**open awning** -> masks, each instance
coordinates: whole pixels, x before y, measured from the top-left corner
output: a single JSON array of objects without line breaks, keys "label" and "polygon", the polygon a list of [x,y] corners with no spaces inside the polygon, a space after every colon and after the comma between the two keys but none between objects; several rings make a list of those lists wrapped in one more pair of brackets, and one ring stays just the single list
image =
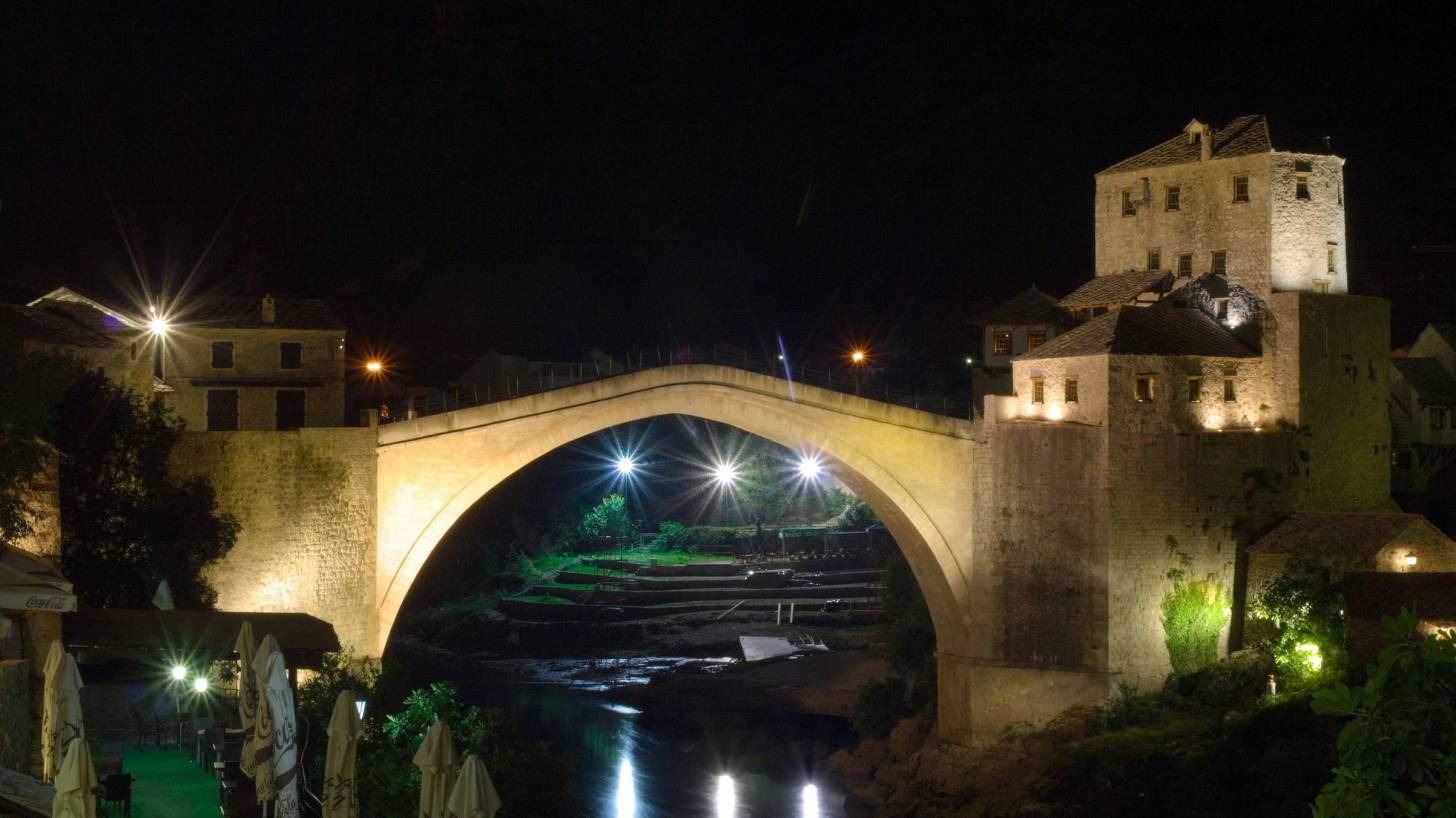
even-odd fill
[{"label": "open awning", "polygon": [[86,609],[65,615],[62,622],[63,642],[70,649],[116,655],[146,656],[172,662],[182,657],[207,656],[218,658],[231,657],[242,622],[248,621],[260,640],[265,634],[272,634],[278,642],[289,668],[317,669],[321,666],[323,654],[340,650],[340,644],[333,626],[324,620],[302,613],[244,612],[189,610]]},{"label": "open awning", "polygon": [[5,546],[0,546],[0,610],[31,610],[67,612],[76,610],[77,602],[72,586],[54,565],[38,556]]}]

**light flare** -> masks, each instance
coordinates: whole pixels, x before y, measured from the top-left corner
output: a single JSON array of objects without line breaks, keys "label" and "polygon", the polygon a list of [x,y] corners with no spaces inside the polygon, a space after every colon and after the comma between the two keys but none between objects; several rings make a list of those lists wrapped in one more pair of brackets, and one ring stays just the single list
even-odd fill
[{"label": "light flare", "polygon": [[615,799],[615,818],[636,818],[637,812],[637,803],[632,765],[629,760],[623,759],[619,766],[617,787]]},{"label": "light flare", "polygon": [[802,809],[801,818],[820,818],[819,801],[817,787],[812,784],[808,784],[803,787],[802,794]]},{"label": "light flare", "polygon": [[736,818],[736,797],[734,781],[731,776],[725,774],[718,776],[715,796],[716,818]]}]

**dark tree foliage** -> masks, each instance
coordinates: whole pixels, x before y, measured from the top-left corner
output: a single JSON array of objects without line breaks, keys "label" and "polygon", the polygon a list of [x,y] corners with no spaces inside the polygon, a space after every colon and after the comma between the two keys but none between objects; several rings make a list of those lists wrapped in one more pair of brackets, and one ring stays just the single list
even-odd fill
[{"label": "dark tree foliage", "polygon": [[53,442],[60,455],[63,566],[84,605],[99,607],[149,607],[159,581],[167,579],[178,608],[212,606],[217,596],[202,574],[205,568],[223,557],[233,546],[239,526],[231,516],[217,514],[214,493],[206,478],[176,479],[168,473],[168,459],[183,427],[161,404],[146,401],[95,373],[79,379],[53,408]]},{"label": "dark tree foliage", "polygon": [[51,449],[42,441],[49,436],[51,403],[81,372],[69,359],[47,354],[23,353],[16,345],[0,342],[0,544],[13,543],[32,532],[32,521],[25,502],[25,491],[38,471],[44,466]]}]

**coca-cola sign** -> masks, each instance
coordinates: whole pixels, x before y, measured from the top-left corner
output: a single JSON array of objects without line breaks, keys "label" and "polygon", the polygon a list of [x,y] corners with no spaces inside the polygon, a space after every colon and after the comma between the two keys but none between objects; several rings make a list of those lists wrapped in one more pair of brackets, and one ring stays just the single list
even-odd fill
[{"label": "coca-cola sign", "polygon": [[70,606],[68,599],[64,597],[48,596],[32,596],[27,599],[25,607],[31,610],[46,610],[63,612],[69,610]]}]

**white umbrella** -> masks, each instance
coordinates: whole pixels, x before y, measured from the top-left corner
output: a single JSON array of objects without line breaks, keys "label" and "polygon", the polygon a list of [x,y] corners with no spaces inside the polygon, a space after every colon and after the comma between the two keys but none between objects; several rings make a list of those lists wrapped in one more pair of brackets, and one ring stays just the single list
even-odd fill
[{"label": "white umbrella", "polygon": [[0,609],[19,610],[39,610],[59,612],[75,611],[77,602],[72,586],[53,565],[41,558],[26,552],[0,545]]},{"label": "white umbrella", "polygon": [[482,760],[476,754],[469,754],[465,760],[454,788],[448,801],[449,813],[457,818],[493,818],[502,805],[492,780]]},{"label": "white umbrella", "polygon": [[322,802],[323,818],[358,818],[359,810],[355,780],[357,741],[362,732],[362,728],[353,692],[345,690],[339,693],[327,730],[328,740],[324,769],[324,778]]},{"label": "white umbrella", "polygon": [[53,642],[46,664],[42,728],[43,780],[53,781],[58,773],[67,745],[85,735],[80,700],[80,690],[83,685],[73,656],[63,651],[58,642]]},{"label": "white umbrella", "polygon": [[55,783],[55,792],[52,804],[52,818],[96,818],[95,791],[98,785],[97,775],[94,769],[89,749],[85,741],[73,741],[67,749]]},{"label": "white umbrella", "polygon": [[443,722],[436,721],[431,727],[412,761],[421,771],[421,797],[418,818],[447,818],[447,803],[451,790],[455,770],[459,763],[455,751],[449,727]]},{"label": "white umbrella", "polygon": [[[276,796],[272,759],[274,750],[275,724],[266,695],[258,691],[253,731],[243,750],[244,756],[251,757],[257,803],[266,804]],[[261,682],[266,676],[269,657],[279,651],[276,639],[270,634],[265,636],[257,649],[249,659],[249,672],[254,675],[255,684],[261,687]]]},{"label": "white umbrella", "polygon": [[[260,668],[255,662],[260,687],[272,729],[271,779],[276,799],[275,809],[272,814],[277,818],[299,818],[296,720],[293,695],[287,679],[284,659],[273,636],[267,635],[257,657],[264,662]],[[260,762],[259,773],[264,768]]]},{"label": "white umbrella", "polygon": [[240,765],[242,772],[250,778],[254,776],[256,765],[254,754],[250,752],[258,707],[258,696],[256,676],[252,668],[252,661],[256,654],[256,645],[250,622],[243,621],[234,648],[239,657],[239,691],[238,706],[241,726],[244,731],[246,750],[241,754]]}]

